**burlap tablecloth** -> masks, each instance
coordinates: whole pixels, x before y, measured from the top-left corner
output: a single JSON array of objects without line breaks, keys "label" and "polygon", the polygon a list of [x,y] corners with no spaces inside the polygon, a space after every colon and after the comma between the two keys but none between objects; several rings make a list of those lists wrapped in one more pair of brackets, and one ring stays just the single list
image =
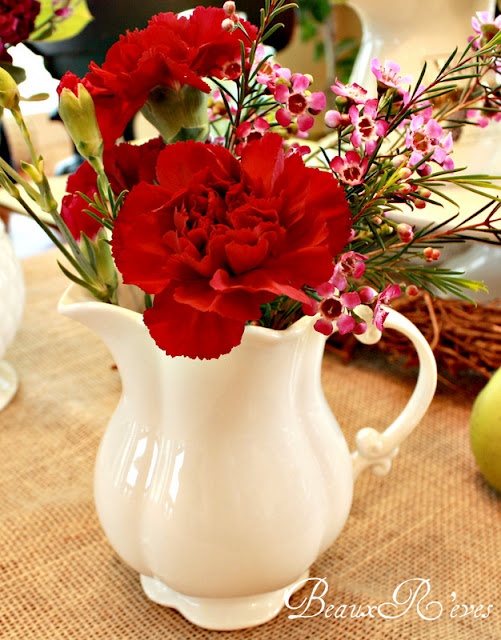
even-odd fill
[{"label": "burlap tablecloth", "polygon": [[[20,375],[21,385],[15,400],[0,414],[0,637],[7,639],[58,639],[211,640],[217,638],[288,640],[398,640],[501,640],[501,499],[483,483],[469,449],[468,424],[472,393],[439,392],[421,424],[402,447],[390,475],[382,479],[366,473],[357,481],[351,518],[339,538],[312,568],[312,576],[326,581],[325,605],[332,605],[328,616],[319,613],[320,599],[304,610],[305,617],[290,620],[288,608],[267,625],[236,632],[217,632],[198,629],[185,621],[178,613],[149,602],[142,592],[137,577],[111,550],[97,520],[92,498],[93,462],[100,437],[119,396],[120,382],[107,350],[89,330],[57,314],[56,301],[68,283],[55,264],[54,252],[26,260],[27,304],[24,322],[7,356]],[[345,366],[332,355],[326,354],[323,374],[325,392],[350,442],[358,428],[369,425],[382,429],[396,416],[410,394],[415,374],[382,367],[370,351]],[[406,581],[416,598],[399,607],[376,607],[392,601],[395,590]],[[311,583],[291,599],[296,607],[318,591],[320,583]],[[402,586],[396,596],[403,601],[406,594]],[[360,616],[371,608],[372,615]]]}]

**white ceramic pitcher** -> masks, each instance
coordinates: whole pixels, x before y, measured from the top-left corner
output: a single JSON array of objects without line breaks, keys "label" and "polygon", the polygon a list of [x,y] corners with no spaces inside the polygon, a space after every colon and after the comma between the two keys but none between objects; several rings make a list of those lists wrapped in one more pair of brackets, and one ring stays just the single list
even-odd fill
[{"label": "white ceramic pitcher", "polygon": [[189,620],[202,627],[221,630],[243,628],[262,623],[274,617],[284,605],[284,594],[299,585],[318,556],[335,540],[345,524],[351,507],[354,478],[367,466],[382,474],[388,471],[397,448],[422,418],[433,398],[436,382],[436,366],[430,347],[415,326],[398,313],[391,311],[385,326],[399,330],[413,341],[421,363],[417,385],[405,410],[383,434],[366,428],[358,433],[356,452],[352,454],[323,394],[320,373],[326,338],[313,329],[314,319],[306,316],[284,331],[247,326],[241,344],[226,355],[210,361],[167,356],[154,343],[139,313],[93,300],[73,284],[60,300],[59,312],[92,328],[109,347],[121,375],[123,392],[100,445],[95,469],[95,501],[102,526],[116,553],[140,574],[144,591],[154,601],[177,609]]}]

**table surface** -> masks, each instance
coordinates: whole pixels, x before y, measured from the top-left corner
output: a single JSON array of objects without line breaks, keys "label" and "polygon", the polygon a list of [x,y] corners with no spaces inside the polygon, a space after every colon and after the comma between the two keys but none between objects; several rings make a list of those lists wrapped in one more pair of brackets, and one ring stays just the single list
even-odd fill
[{"label": "table surface", "polygon": [[[439,390],[425,418],[401,448],[389,476],[381,479],[366,472],[357,480],[352,513],[342,534],[312,567],[311,576],[327,581],[326,605],[333,605],[328,616],[309,609],[310,617],[289,620],[287,608],[265,626],[225,633],[197,629],[177,613],[150,602],[143,594],[136,575],[112,552],[96,517],[92,495],[93,465],[98,443],[120,394],[120,380],[107,349],[90,331],[57,313],[56,304],[67,283],[56,264],[56,254],[51,251],[23,261],[27,291],[24,321],[5,358],[18,370],[21,385],[13,402],[0,413],[0,638],[5,639],[58,639],[211,640],[215,638],[297,640],[369,640],[501,640],[501,498],[482,480],[469,449],[468,424],[473,395],[466,382],[463,391]],[[351,445],[356,430],[369,425],[382,430],[399,412],[412,392],[416,372],[387,367],[370,349],[344,365],[331,353],[324,357],[323,378],[325,394]],[[296,606],[313,594],[313,583],[294,596]],[[398,588],[397,598],[411,600],[393,610],[388,606]]]}]

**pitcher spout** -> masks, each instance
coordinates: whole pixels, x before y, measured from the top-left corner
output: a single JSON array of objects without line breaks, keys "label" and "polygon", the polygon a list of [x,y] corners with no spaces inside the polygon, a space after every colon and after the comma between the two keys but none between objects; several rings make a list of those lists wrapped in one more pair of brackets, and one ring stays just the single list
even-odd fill
[{"label": "pitcher spout", "polygon": [[58,303],[58,312],[83,324],[99,336],[108,347],[115,358],[123,351],[123,335],[127,335],[129,340],[134,340],[135,334],[142,334],[145,329],[142,319],[142,315],[130,309],[119,306],[98,301],[82,287],[72,284],[64,292]]},{"label": "pitcher spout", "polygon": [[58,311],[63,315],[79,322],[94,332],[108,348],[120,374],[123,390],[129,401],[143,406],[142,397],[151,397],[155,390],[144,379],[137,375],[137,363],[141,362],[146,369],[155,370],[158,365],[158,350],[143,321],[142,314],[124,307],[98,301],[82,287],[72,284],[67,289],[62,296],[58,304]]}]

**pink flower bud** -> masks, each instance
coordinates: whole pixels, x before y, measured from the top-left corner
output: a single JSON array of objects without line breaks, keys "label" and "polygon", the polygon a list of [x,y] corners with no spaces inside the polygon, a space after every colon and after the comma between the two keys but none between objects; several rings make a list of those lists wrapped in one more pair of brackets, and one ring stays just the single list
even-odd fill
[{"label": "pink flower bud", "polygon": [[401,223],[397,225],[397,233],[401,241],[401,242],[408,243],[413,239],[414,235],[413,229],[410,224],[405,223]]},{"label": "pink flower bud", "polygon": [[440,257],[440,250],[430,247],[428,247],[424,249],[423,254],[427,262],[432,262],[438,260]]},{"label": "pink flower bud", "polygon": [[236,6],[234,1],[230,0],[228,0],[223,4],[223,8],[226,14],[230,16],[234,14],[236,10]]},{"label": "pink flower bud", "polygon": [[407,180],[412,174],[412,170],[407,167],[403,167],[398,171],[398,175],[399,179],[403,180]]},{"label": "pink flower bud", "polygon": [[412,186],[407,183],[403,183],[398,186],[397,191],[400,195],[405,196],[406,196],[410,194],[412,190]]},{"label": "pink flower bud", "polygon": [[361,303],[366,304],[370,303],[374,300],[377,295],[377,291],[372,288],[373,287],[367,286],[363,286],[358,289],[358,293],[360,298]]},{"label": "pink flower bud", "polygon": [[412,285],[407,286],[407,288],[405,290],[406,295],[413,297],[417,296],[419,294],[419,290],[417,286],[412,284]]},{"label": "pink flower bud", "polygon": [[222,21],[221,26],[224,31],[230,32],[234,30],[235,25],[234,21],[230,18],[226,18]]},{"label": "pink flower bud", "polygon": [[335,110],[329,110],[325,115],[324,121],[327,127],[335,129],[340,125],[342,120],[342,116],[340,112]]},{"label": "pink flower bud", "polygon": [[419,195],[425,198],[430,198],[431,194],[431,192],[429,189],[420,186],[418,190]]},{"label": "pink flower bud", "polygon": [[405,164],[406,166],[408,160],[407,156],[403,154],[400,154],[395,156],[392,160],[392,165],[396,168],[402,167],[402,169],[405,168]]},{"label": "pink flower bud", "polygon": [[429,176],[432,172],[432,167],[428,164],[422,164],[417,170],[418,174],[421,176],[425,177]]}]

